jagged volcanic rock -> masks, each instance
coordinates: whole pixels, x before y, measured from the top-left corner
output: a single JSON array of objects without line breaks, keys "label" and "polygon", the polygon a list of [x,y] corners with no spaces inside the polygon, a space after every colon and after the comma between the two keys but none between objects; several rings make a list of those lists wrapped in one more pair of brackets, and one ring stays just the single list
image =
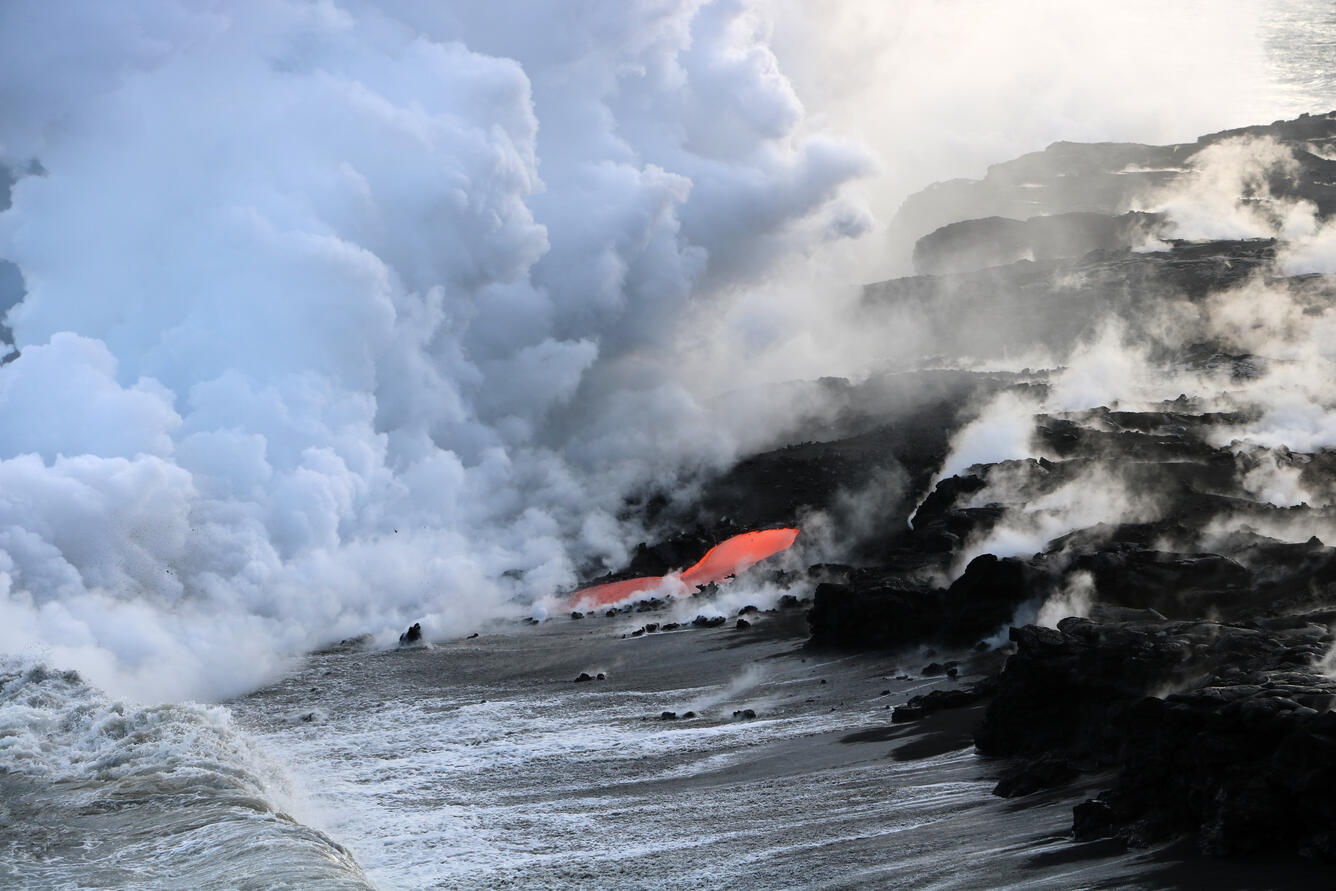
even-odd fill
[{"label": "jagged volcanic rock", "polygon": [[1000,676],[997,693],[975,738],[981,754],[1026,758],[1014,777],[1047,770],[1040,765],[1056,761],[1093,767],[1120,767],[1112,788],[1078,809],[1075,830],[1079,839],[1111,835],[1140,846],[1191,833],[1206,853],[1225,855],[1297,850],[1336,860],[1336,682],[1313,668],[1332,643],[1330,612],[1313,615],[1234,624],[1158,620],[1104,623],[1069,617],[1056,630],[1031,626],[1011,630],[1017,649]]},{"label": "jagged volcanic rock", "polygon": [[1109,315],[1120,319],[1143,341],[1154,344],[1160,332],[1153,322],[1160,307],[1172,300],[1200,300],[1208,294],[1232,287],[1270,268],[1276,256],[1276,243],[1269,239],[1172,243],[1168,250],[1140,253],[1128,250],[1094,251],[1080,258],[1036,261],[1020,260],[1008,265],[946,275],[924,275],[871,284],[864,289],[864,303],[872,317],[905,320],[920,332],[916,341],[928,345],[932,355],[977,360],[1042,348],[1058,352],[1087,336]]},{"label": "jagged volcanic rock", "polygon": [[1020,260],[1042,261],[1084,256],[1094,251],[1115,252],[1140,248],[1164,234],[1164,215],[1137,212],[1115,215],[1085,212],[1071,212],[1020,220],[997,217],[967,220],[946,225],[919,239],[914,247],[914,267],[921,274],[942,275],[1010,264]]},{"label": "jagged volcanic rock", "polygon": [[[917,238],[918,275],[867,286],[863,303],[888,330],[911,332],[895,349],[920,352],[925,367],[1035,355],[1062,360],[1111,318],[1145,353],[1137,357],[1190,392],[1162,401],[1060,405],[1061,370],[923,372],[855,385],[830,379],[813,384],[832,408],[784,445],[752,455],[702,486],[700,499],[661,515],[675,536],[636,552],[644,565],[721,531],[799,522],[813,510],[836,515],[850,492],[881,494],[844,550],[809,568],[812,645],[909,651],[928,644],[961,648],[1007,635],[1014,649],[993,691],[920,698],[896,708],[895,724],[992,695],[976,739],[980,753],[1002,759],[997,794],[1013,797],[1062,786],[1081,772],[1108,771],[1109,789],[1073,812],[1076,838],[1114,837],[1138,846],[1189,835],[1209,854],[1299,852],[1336,857],[1336,685],[1328,672],[1336,607],[1336,551],[1315,534],[1336,525],[1336,449],[1282,442],[1246,433],[1274,408],[1252,394],[1297,359],[1284,349],[1268,352],[1210,322],[1225,297],[1287,302],[1305,319],[1325,319],[1336,304],[1336,276],[1286,274],[1286,244],[1269,238],[1196,242],[1171,240],[1170,219],[1135,213],[1139,197],[1174,183],[1189,185],[1194,153],[1229,139],[1265,136],[1292,151],[1294,163],[1245,186],[1237,201],[1253,206],[1290,199],[1309,201],[1320,223],[1336,211],[1336,132],[1335,113],[1212,135],[1181,146],[1059,145],[991,168],[983,181],[945,183],[907,201],[897,224]],[[1030,438],[1006,460],[943,471],[954,437],[1002,392],[1015,399],[1021,426],[1032,420]],[[1268,494],[1265,481],[1281,478],[1293,488]],[[1080,510],[1105,498],[1108,510]]]},{"label": "jagged volcanic rock", "polygon": [[[1138,199],[1170,185],[1189,170],[1190,158],[1204,148],[1237,138],[1270,138],[1294,149],[1298,175],[1267,183],[1273,195],[1311,200],[1324,217],[1336,211],[1335,162],[1327,160],[1336,144],[1336,112],[1208,134],[1191,143],[1161,146],[1126,143],[1055,143],[1044,150],[990,166],[983,180],[960,179],[934,185],[906,200],[890,226],[897,238],[910,244],[944,226],[962,221],[996,217],[1019,221],[1075,213],[1118,216],[1129,212]],[[1073,251],[1083,246],[1075,240]]]}]

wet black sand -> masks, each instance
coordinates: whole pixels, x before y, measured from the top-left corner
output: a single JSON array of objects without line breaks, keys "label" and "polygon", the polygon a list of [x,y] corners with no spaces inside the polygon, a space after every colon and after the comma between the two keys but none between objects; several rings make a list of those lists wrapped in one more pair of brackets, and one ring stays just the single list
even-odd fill
[{"label": "wet black sand", "polygon": [[[916,693],[971,680],[917,677],[925,654],[847,655],[806,650],[800,610],[762,616],[753,629],[694,629],[622,638],[654,615],[559,619],[420,648],[372,652],[349,649],[317,655],[288,680],[233,703],[240,721],[286,756],[326,813],[322,827],[348,846],[373,878],[385,887],[599,887],[1228,888],[1321,887],[1327,876],[1318,866],[1202,860],[1183,847],[1129,852],[1108,843],[1074,845],[1067,837],[1072,806],[1098,789],[1098,780],[1009,802],[989,794],[1001,765],[975,756],[970,736],[978,708],[940,712],[913,724],[890,724],[890,709]],[[575,683],[580,672],[606,673],[606,680]],[[748,707],[755,719],[733,716]]]}]

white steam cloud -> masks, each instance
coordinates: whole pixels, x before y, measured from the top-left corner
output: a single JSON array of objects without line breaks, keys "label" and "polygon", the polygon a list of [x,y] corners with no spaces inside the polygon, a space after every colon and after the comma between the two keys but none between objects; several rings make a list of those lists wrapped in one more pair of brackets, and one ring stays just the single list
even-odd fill
[{"label": "white steam cloud", "polygon": [[0,221],[0,254],[21,267],[29,294],[6,317],[22,355],[0,371],[0,651],[36,650],[56,664],[84,669],[108,687],[154,698],[229,694],[261,681],[282,656],[341,635],[391,631],[420,616],[437,632],[465,629],[516,598],[526,602],[574,580],[574,557],[621,557],[625,543],[612,517],[622,487],[693,451],[683,439],[703,415],[664,361],[683,324],[780,252],[862,232],[867,216],[839,196],[842,185],[870,169],[866,151],[814,129],[745,4],[540,5],[149,2],[12,4],[0,12],[0,82],[5,83],[0,160],[12,170],[38,158],[46,173],[21,178]]}]

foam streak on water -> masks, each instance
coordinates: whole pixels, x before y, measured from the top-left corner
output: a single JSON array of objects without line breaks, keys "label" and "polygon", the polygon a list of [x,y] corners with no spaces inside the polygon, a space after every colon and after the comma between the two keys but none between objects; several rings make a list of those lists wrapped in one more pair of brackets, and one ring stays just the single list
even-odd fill
[{"label": "foam streak on water", "polygon": [[[552,620],[543,626],[398,652],[336,652],[314,657],[302,673],[233,704],[240,723],[286,755],[299,782],[309,783],[329,816],[329,830],[348,846],[381,888],[756,888],[882,886],[989,887],[1024,854],[1035,837],[1057,837],[1071,820],[1067,805],[999,821],[989,766],[977,758],[964,734],[913,753],[901,748],[914,734],[843,742],[853,729],[888,727],[889,705],[927,687],[927,680],[894,681],[894,660],[822,657],[793,649],[801,637],[766,634],[784,619],[772,613],[748,633],[723,629],[622,639],[621,619]],[[1003,845],[1011,853],[962,872],[948,850],[989,851]],[[1061,887],[1065,868],[1030,874],[1027,881]],[[584,669],[607,670],[607,681],[571,682]],[[696,714],[695,718],[663,721],[662,711]],[[1116,872],[1126,865],[1115,859],[1103,867]],[[755,719],[733,715],[750,707]]]}]

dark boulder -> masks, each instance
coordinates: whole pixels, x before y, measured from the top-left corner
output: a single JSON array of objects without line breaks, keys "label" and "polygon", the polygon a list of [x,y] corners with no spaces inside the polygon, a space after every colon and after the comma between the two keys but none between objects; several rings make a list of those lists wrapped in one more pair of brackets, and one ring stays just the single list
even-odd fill
[{"label": "dark boulder", "polygon": [[892,712],[891,719],[893,723],[907,723],[919,720],[926,716],[926,712],[921,706],[906,704],[894,708]]},{"label": "dark boulder", "polygon": [[1034,760],[1022,762],[1004,771],[993,791],[995,795],[1006,798],[1021,797],[1035,792],[1058,787],[1068,784],[1079,775],[1079,771],[1071,761],[1061,756],[1053,755],[1046,755]]},{"label": "dark boulder", "polygon": [[1111,837],[1117,828],[1117,824],[1111,808],[1106,801],[1098,798],[1088,800],[1076,806],[1073,810],[1073,836],[1075,841],[1084,842]]},{"label": "dark boulder", "polygon": [[1157,646],[1146,639],[1136,625],[1099,625],[1083,619],[1065,619],[1058,629],[1031,626],[1011,629],[1010,638],[1017,646],[1000,677],[998,694],[988,708],[975,743],[985,755],[1038,757],[1054,751],[1068,752],[1078,759],[1113,764],[1120,745],[1122,724],[1132,703],[1160,684],[1172,683],[1184,671],[1190,671],[1191,646]]},{"label": "dark boulder", "polygon": [[883,648],[900,646],[935,637],[941,626],[942,615],[940,591],[905,580],[885,580],[857,578],[846,584],[828,582],[817,585],[808,619],[814,645],[859,648]]},{"label": "dark boulder", "polygon": [[904,723],[918,720],[934,713],[945,710],[965,707],[979,703],[994,692],[992,681],[983,681],[968,689],[940,689],[911,697],[906,704],[895,708],[892,713],[892,723]]},{"label": "dark boulder", "polygon": [[1029,600],[1041,600],[1054,591],[1054,580],[1045,570],[1018,558],[999,558],[991,554],[983,554],[973,559],[960,577],[947,589],[942,606],[943,611],[940,638],[950,643],[971,644],[1004,628],[1012,619],[1018,607]]},{"label": "dark boulder", "polygon": [[399,636],[399,642],[402,646],[421,642],[422,638],[422,631],[420,623],[415,623]]},{"label": "dark boulder", "polygon": [[1043,561],[1029,561],[984,554],[971,561],[961,576],[948,589],[940,589],[890,568],[884,571],[862,571],[849,574],[846,582],[823,582],[816,587],[813,605],[808,616],[813,645],[852,648],[893,648],[932,640],[954,646],[972,644],[1005,628],[1022,604],[1041,601],[1056,589],[1053,573]]}]

